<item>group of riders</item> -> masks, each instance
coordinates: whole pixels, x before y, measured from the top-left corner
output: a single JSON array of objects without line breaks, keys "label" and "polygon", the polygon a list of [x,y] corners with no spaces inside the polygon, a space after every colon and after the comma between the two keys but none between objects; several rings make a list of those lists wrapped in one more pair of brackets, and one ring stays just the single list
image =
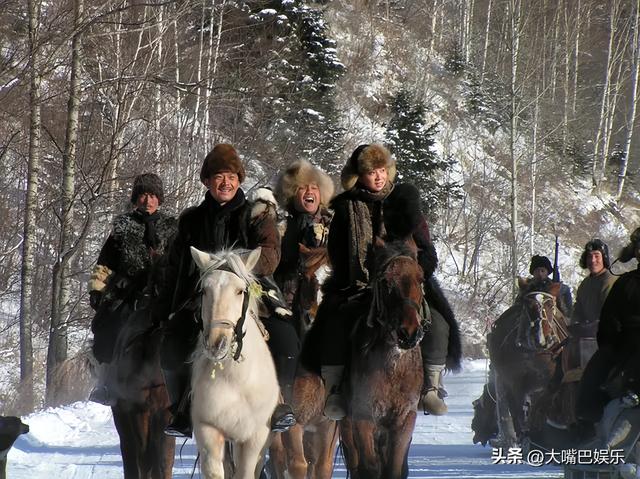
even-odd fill
[{"label": "group of riders", "polygon": [[[607,244],[600,239],[592,239],[586,243],[579,261],[580,267],[589,271],[578,287],[574,304],[570,288],[551,276],[556,269],[547,256],[534,255],[531,259],[529,271],[531,276],[512,306],[493,324],[488,340],[493,346],[492,337],[506,322],[513,324],[516,346],[533,351],[528,333],[529,320],[527,315],[520,316],[523,306],[523,296],[551,290],[552,283],[559,283],[554,310],[568,334],[559,344],[553,345],[556,367],[542,395],[553,398],[550,403],[556,410],[545,410],[546,424],[567,431],[565,436],[572,446],[591,443],[597,434],[596,426],[602,420],[605,407],[613,398],[609,384],[617,377],[626,375],[626,388],[636,395],[640,394],[638,367],[628,367],[637,360],[640,341],[640,268],[618,275],[611,272],[612,264]],[[476,424],[474,442],[484,442],[494,436],[495,445],[507,440],[503,431],[487,425],[487,418],[496,414],[495,406],[487,406],[485,402],[488,397],[494,404],[498,396],[496,373],[492,364],[488,382],[481,397],[474,403]],[[618,255],[617,261],[625,263],[634,258],[640,262],[640,227],[631,234],[629,242]],[[575,384],[569,394],[562,388],[568,384]]]},{"label": "group of riders", "polygon": [[[241,187],[247,173],[238,153],[231,144],[218,144],[205,156],[199,177],[206,190],[202,203],[184,210],[177,219],[161,211],[164,195],[162,180],[155,173],[144,173],[134,178],[131,194],[132,211],[116,217],[89,281],[90,304],[96,313],[91,326],[94,336],[93,353],[104,371],[112,361],[119,328],[136,310],[147,309],[154,326],[162,331],[160,354],[162,370],[171,405],[172,420],[165,431],[168,435],[190,437],[190,362],[201,328],[199,284],[199,273],[190,253],[190,246],[209,253],[228,248],[260,249],[260,258],[253,270],[261,285],[263,306],[260,316],[273,358],[283,398],[273,414],[271,426],[274,431],[284,431],[296,423],[295,413],[289,405],[304,334],[311,324],[322,324],[321,374],[326,390],[324,414],[335,421],[345,416],[346,403],[340,388],[349,354],[353,304],[366,301],[376,239],[404,239],[417,245],[417,260],[423,271],[429,326],[420,344],[423,359],[424,381],[419,407],[429,414],[440,415],[447,413],[442,378],[444,370],[458,370],[461,358],[460,334],[453,312],[433,276],[438,259],[421,207],[417,190],[409,184],[396,184],[396,163],[389,151],[380,144],[361,144],[348,159],[341,173],[343,192],[335,197],[332,179],[319,168],[306,161],[295,161],[280,174],[273,189],[258,188],[249,199]],[[117,400],[100,373],[98,384],[89,399],[111,405]],[[315,304],[320,287],[316,272],[323,265],[330,266],[319,307]],[[408,232],[406,225],[418,225]]]}]

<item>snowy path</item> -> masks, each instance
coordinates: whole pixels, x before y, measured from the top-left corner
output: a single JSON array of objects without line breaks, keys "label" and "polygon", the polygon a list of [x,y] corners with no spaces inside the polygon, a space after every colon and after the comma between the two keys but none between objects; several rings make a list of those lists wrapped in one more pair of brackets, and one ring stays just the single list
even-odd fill
[{"label": "snowy path", "polygon": [[[8,456],[8,478],[15,479],[113,479],[122,477],[122,468],[117,436],[112,422],[110,409],[96,404],[79,402],[66,407],[51,409],[34,414],[23,420],[30,425],[31,432],[18,440]],[[472,401],[480,394],[485,378],[485,361],[465,362],[465,370],[460,375],[447,377],[445,381],[449,394],[448,402],[450,411],[447,416],[437,417],[420,416],[414,434],[410,455],[410,478],[453,478],[457,479],[474,478],[539,478],[562,477],[561,468],[550,466],[536,468],[525,465],[493,465],[491,459],[491,449],[471,444]],[[177,444],[176,460],[174,468],[174,478],[190,479],[196,454],[195,444],[188,440],[181,451],[181,442]],[[346,473],[342,462],[338,460],[334,474],[334,478],[346,478]],[[195,478],[200,477],[196,470]]]}]

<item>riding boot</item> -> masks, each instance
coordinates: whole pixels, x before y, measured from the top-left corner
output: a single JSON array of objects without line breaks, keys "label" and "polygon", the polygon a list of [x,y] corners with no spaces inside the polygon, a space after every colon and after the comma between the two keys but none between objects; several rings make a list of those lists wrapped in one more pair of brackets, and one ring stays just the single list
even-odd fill
[{"label": "riding boot", "polygon": [[323,413],[327,418],[334,420],[340,420],[344,418],[346,414],[344,400],[340,390],[344,368],[344,365],[335,365],[327,366],[323,365],[321,368],[321,375],[324,382],[325,392],[325,403]]},{"label": "riding boot", "polygon": [[170,398],[171,404],[169,408],[172,415],[171,421],[164,430],[165,434],[176,437],[192,438],[192,429],[190,413],[191,404],[189,382],[190,384],[190,375],[187,368],[183,368],[179,370],[163,370],[166,388]]},{"label": "riding boot", "polygon": [[447,394],[442,385],[442,372],[445,366],[444,364],[439,365],[429,364],[423,364],[424,372],[424,381],[420,404],[421,408],[425,413],[438,416],[448,413],[448,408],[444,400]]},{"label": "riding boot", "polygon": [[271,430],[274,432],[282,432],[286,431],[296,424],[296,419],[292,408],[289,403],[291,399],[295,372],[296,362],[293,357],[282,355],[275,355],[274,362],[281,390],[283,403],[277,405],[272,415],[271,422]]}]

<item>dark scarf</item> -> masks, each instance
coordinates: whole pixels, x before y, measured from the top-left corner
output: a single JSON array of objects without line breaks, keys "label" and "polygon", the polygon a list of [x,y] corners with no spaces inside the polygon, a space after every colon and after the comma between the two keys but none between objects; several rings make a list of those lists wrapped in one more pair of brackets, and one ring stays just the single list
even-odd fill
[{"label": "dark scarf", "polygon": [[204,247],[209,251],[217,251],[221,249],[230,247],[236,241],[240,240],[239,235],[240,234],[238,222],[232,222],[233,213],[245,204],[245,196],[242,190],[238,189],[235,196],[228,202],[222,205],[215,200],[208,191],[205,195],[204,206],[206,210],[204,217]]},{"label": "dark scarf", "polygon": [[160,239],[157,232],[156,224],[160,216],[157,211],[152,214],[146,212],[138,209],[136,209],[132,215],[143,224],[145,228],[143,239],[145,245],[149,248],[156,250],[160,245]]},{"label": "dark scarf", "polygon": [[288,270],[297,267],[299,256],[299,248],[298,244],[301,243],[310,248],[315,248],[321,246],[315,237],[313,227],[314,223],[322,223],[322,207],[314,215],[304,212],[299,212],[292,207],[288,209],[286,229],[282,241],[282,256],[281,261],[282,269]]},{"label": "dark scarf", "polygon": [[388,182],[380,192],[372,192],[364,188],[360,183],[356,183],[352,191],[352,198],[348,203],[350,238],[349,251],[351,260],[350,267],[350,284],[359,287],[366,287],[369,283],[369,273],[367,265],[367,261],[374,236],[383,237],[385,233],[382,218],[382,201],[390,194],[394,187],[393,183]]}]

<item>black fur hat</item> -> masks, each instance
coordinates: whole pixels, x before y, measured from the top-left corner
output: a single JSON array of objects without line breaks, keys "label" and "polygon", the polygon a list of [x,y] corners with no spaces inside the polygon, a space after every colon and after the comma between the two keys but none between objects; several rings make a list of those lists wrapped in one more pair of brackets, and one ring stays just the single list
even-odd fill
[{"label": "black fur hat", "polygon": [[592,251],[600,251],[602,255],[604,267],[608,269],[610,266],[610,261],[608,247],[602,240],[598,239],[593,239],[586,243],[583,253],[580,258],[579,264],[581,268],[586,269],[587,265],[586,261],[588,253]]},{"label": "black fur hat", "polygon": [[153,173],[144,173],[135,177],[132,188],[131,197],[131,203],[135,204],[138,198],[141,194],[148,193],[155,195],[158,199],[159,206],[164,200],[163,183],[160,177]]},{"label": "black fur hat", "polygon": [[547,269],[548,275],[553,272],[553,268],[549,259],[545,256],[538,255],[534,255],[531,259],[529,271],[530,274],[533,275],[534,270],[539,267],[543,267]]},{"label": "black fur hat", "polygon": [[619,260],[623,263],[625,263],[636,257],[636,253],[640,248],[640,227],[634,230],[630,237],[630,242],[625,246],[624,246],[619,255]]}]

